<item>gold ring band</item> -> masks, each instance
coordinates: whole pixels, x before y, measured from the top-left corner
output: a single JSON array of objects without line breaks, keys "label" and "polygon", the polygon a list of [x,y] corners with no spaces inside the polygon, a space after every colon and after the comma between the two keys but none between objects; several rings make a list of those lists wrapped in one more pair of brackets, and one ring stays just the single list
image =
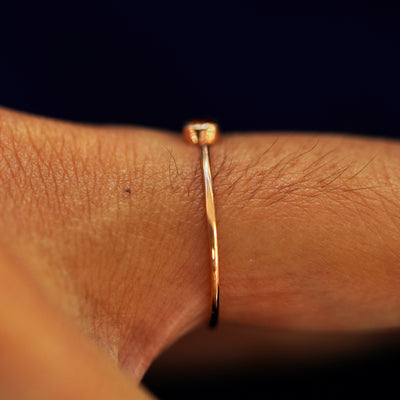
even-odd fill
[{"label": "gold ring band", "polygon": [[201,147],[201,161],[204,181],[205,197],[206,213],[208,225],[211,263],[211,315],[209,323],[209,327],[213,328],[217,326],[219,315],[219,263],[218,240],[213,190],[209,150],[209,146],[213,144],[218,140],[219,134],[218,124],[205,121],[192,121],[183,126],[183,134],[186,141],[190,143]]}]

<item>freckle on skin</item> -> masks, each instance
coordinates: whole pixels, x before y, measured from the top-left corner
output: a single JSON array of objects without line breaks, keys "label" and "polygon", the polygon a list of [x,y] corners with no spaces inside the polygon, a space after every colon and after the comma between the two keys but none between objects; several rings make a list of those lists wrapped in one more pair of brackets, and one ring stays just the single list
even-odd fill
[{"label": "freckle on skin", "polygon": [[125,190],[125,194],[126,192],[129,196],[131,194],[131,190],[132,189],[128,188]]}]

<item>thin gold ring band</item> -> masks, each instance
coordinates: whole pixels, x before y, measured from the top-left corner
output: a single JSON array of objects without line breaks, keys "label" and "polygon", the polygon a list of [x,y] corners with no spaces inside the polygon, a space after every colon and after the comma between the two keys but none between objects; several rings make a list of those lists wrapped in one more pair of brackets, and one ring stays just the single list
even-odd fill
[{"label": "thin gold ring band", "polygon": [[217,326],[219,315],[219,262],[218,239],[212,179],[209,150],[209,146],[215,143],[219,137],[219,130],[217,124],[205,121],[193,121],[184,125],[183,132],[185,140],[190,143],[201,147],[201,162],[204,182],[206,213],[208,226],[211,264],[211,316],[209,322],[209,327],[213,328]]}]

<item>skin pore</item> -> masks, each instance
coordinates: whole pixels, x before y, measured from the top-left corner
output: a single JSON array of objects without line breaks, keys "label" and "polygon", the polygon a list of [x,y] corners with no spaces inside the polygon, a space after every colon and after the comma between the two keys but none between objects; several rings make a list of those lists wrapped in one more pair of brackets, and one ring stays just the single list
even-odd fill
[{"label": "skin pore", "polygon": [[[138,127],[98,127],[61,122],[2,109],[0,113],[0,229],[5,233],[1,240],[2,268],[6,271],[18,270],[18,280],[40,296],[52,311],[47,314],[60,314],[80,343],[75,348],[96,345],[138,383],[152,361],[162,350],[192,329],[207,322],[209,315],[209,259],[198,148],[185,144],[177,134]],[[263,327],[323,332],[349,332],[392,328],[400,326],[399,207],[400,145],[395,141],[367,139],[348,135],[255,133],[249,135],[229,134],[211,148],[211,156],[220,247],[221,291],[220,320]],[[7,347],[10,336],[3,334],[5,322],[0,320],[0,346]],[[20,306],[17,297],[12,303],[8,317]],[[7,287],[7,280],[1,278],[0,285]],[[0,377],[0,387],[8,385]],[[27,322],[34,325],[39,318]]]}]

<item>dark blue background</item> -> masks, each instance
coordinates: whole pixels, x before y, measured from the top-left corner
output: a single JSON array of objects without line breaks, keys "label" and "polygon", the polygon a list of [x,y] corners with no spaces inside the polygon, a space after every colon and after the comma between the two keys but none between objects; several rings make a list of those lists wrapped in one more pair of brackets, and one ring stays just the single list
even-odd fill
[{"label": "dark blue background", "polygon": [[219,120],[224,130],[257,129],[344,131],[396,137],[400,131],[400,55],[400,2],[378,2],[374,5],[318,6],[306,6],[304,2],[282,2],[273,6],[267,1],[190,1],[179,3],[160,1],[99,0],[95,1],[8,2],[0,5],[0,105],[55,117],[93,122],[132,123],[179,130],[184,119],[212,116]]},{"label": "dark blue background", "polygon": [[[321,2],[311,6],[301,1],[280,2],[278,7],[267,1],[189,1],[178,3],[163,1],[138,2],[125,0],[49,1],[0,2],[0,105],[58,118],[92,122],[137,124],[179,130],[184,120],[196,117],[215,117],[224,130],[289,130],[334,131],[392,137],[400,136],[400,1],[352,4],[331,6]],[[363,398],[372,392],[385,398],[397,387],[400,359],[398,346],[386,350],[362,360],[356,359],[334,366],[311,368],[302,374],[285,372],[277,374],[273,369],[246,371],[234,381],[211,382],[206,379],[185,385],[181,382],[161,384],[148,379],[149,385],[165,398],[214,398],[209,393],[229,394],[230,398],[245,398],[256,393],[273,398]]]}]

